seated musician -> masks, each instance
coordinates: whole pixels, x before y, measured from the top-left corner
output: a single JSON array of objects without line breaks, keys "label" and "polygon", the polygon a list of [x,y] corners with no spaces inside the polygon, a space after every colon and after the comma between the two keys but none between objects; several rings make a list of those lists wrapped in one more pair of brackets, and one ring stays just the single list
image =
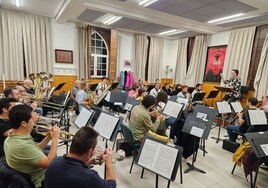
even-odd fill
[{"label": "seated musician", "polygon": [[151,90],[149,93],[149,95],[156,97],[159,92],[161,91],[160,87],[160,83],[155,83],[155,87],[152,89]]},{"label": "seated musician", "polygon": [[[43,187],[44,177],[44,171],[55,157],[57,150],[58,139],[60,135],[60,130],[57,126],[50,130],[44,140],[37,145],[34,141],[30,134],[37,119],[37,115],[32,110],[32,108],[27,105],[15,105],[9,112],[9,117],[12,128],[12,132],[6,139],[4,143],[4,150],[6,157],[7,164],[12,168],[20,172],[25,173],[31,176],[31,179],[34,184],[36,188]],[[51,148],[47,157],[42,151],[48,143],[51,138]]]},{"label": "seated musician", "polygon": [[191,99],[191,95],[188,91],[188,86],[187,85],[183,85],[181,89],[182,89],[181,92],[178,93],[177,96],[182,98],[187,99],[190,101]]},{"label": "seated musician", "polygon": [[143,79],[139,79],[138,81],[138,85],[140,89],[145,89],[145,87]]},{"label": "seated musician", "polygon": [[34,94],[35,92],[33,86],[33,81],[29,79],[28,79],[24,80],[23,84],[24,83],[23,87],[25,88],[26,92],[30,94]]},{"label": "seated musician", "polygon": [[[15,98],[1,98],[0,101],[0,147],[3,148],[4,141],[11,131],[12,129],[12,127],[10,123],[8,115],[11,108],[16,105],[17,101]],[[0,157],[4,156],[4,152],[2,151],[0,151]]]},{"label": "seated musician", "polygon": [[15,88],[5,88],[4,92],[4,96],[7,98],[14,98],[18,100],[19,100],[19,91]]},{"label": "seated musician", "polygon": [[102,179],[95,170],[87,167],[95,162],[91,157],[93,156],[95,147],[96,147],[98,134],[93,128],[89,127],[82,127],[78,131],[73,138],[71,145],[69,154],[56,158],[49,166],[45,173],[45,188],[66,188],[83,187],[106,188],[115,188],[116,184],[115,173],[114,175],[112,160],[113,162],[112,149],[106,149],[103,154],[102,158],[106,166],[106,180]]},{"label": "seated musician", "polygon": [[136,98],[137,100],[142,101],[144,99],[145,93],[145,89],[141,88],[139,89],[138,90],[138,94]]},{"label": "seated musician", "polygon": [[229,84],[227,85],[233,89],[232,91],[227,93],[224,97],[223,100],[230,102],[234,102],[238,100],[241,96],[241,80],[239,76],[238,78],[239,72],[239,70],[237,69],[233,69],[231,75],[233,76],[230,79],[226,80],[223,77],[220,73],[221,79],[224,83],[225,84]]},{"label": "seated musician", "polygon": [[[148,95],[144,97],[144,98],[141,102],[141,104],[134,107],[133,108],[131,112],[130,119],[130,128],[133,132],[134,140],[140,144],[144,136],[148,131],[149,130],[153,132],[156,132],[159,126],[161,120],[162,122],[164,117],[164,116],[158,114],[157,112],[153,111],[149,112],[155,107],[156,99],[156,98],[150,95]],[[156,120],[153,124],[151,117],[152,115],[154,118],[155,116]]]},{"label": "seated musician", "polygon": [[257,98],[253,97],[249,98],[247,103],[248,109],[245,109],[243,113],[239,112],[237,113],[238,119],[238,124],[234,125],[229,125],[225,128],[227,128],[227,132],[229,137],[229,141],[233,142],[237,142],[236,141],[238,134],[236,133],[246,133],[250,125],[247,125],[246,121],[245,114],[247,114],[247,110],[250,109],[254,109],[258,108],[256,106],[258,102]]},{"label": "seated musician", "polygon": [[104,90],[108,87],[108,78],[106,77],[102,77],[102,82],[99,83],[96,89],[97,93],[97,95],[101,95]]},{"label": "seated musician", "polygon": [[81,81],[80,86],[80,88],[76,95],[76,100],[79,105],[79,113],[82,109],[84,104],[85,105],[90,105],[92,101],[88,101],[87,98],[87,93],[84,91],[87,89],[88,85],[86,81]]},{"label": "seated musician", "polygon": [[167,95],[171,96],[172,91],[170,87],[170,84],[169,83],[165,83],[165,84],[162,88],[163,91],[167,93]]},{"label": "seated musician", "polygon": [[[197,93],[203,93],[202,88],[202,84],[198,83],[197,82],[195,90],[192,92],[192,98],[194,98],[194,95]],[[195,101],[195,105],[196,103],[201,104],[204,102],[200,101]]]},{"label": "seated musician", "polygon": [[128,91],[128,97],[131,97],[136,98],[138,94],[138,90],[139,88],[138,84],[135,83],[132,87],[131,90]]}]

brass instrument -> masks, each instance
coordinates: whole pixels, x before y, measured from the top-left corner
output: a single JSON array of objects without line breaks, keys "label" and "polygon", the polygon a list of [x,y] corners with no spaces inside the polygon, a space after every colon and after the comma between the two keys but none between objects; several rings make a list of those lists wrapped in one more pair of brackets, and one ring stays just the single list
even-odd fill
[{"label": "brass instrument", "polygon": [[99,96],[97,95],[95,91],[88,91],[87,93],[87,97],[86,102],[89,102],[89,106],[88,104],[89,107],[94,106],[92,105],[96,102],[94,101],[97,101]]},{"label": "brass instrument", "polygon": [[[36,133],[44,136],[47,136],[48,132],[51,129],[47,126],[43,125],[39,125],[35,124],[34,126]],[[69,140],[71,136],[72,138],[74,135],[66,131],[60,131],[60,135],[59,139],[64,140]],[[45,130],[47,132],[42,132]]]},{"label": "brass instrument", "polygon": [[[104,153],[103,151],[104,151],[101,147],[97,146],[94,151],[94,155],[90,159],[94,161],[94,165],[95,164],[101,165],[104,162],[102,158]],[[126,156],[125,151],[124,151],[120,149],[121,150],[116,151],[118,152],[113,152],[113,163],[117,162],[115,161],[120,161],[124,160],[125,156]]]},{"label": "brass instrument", "polygon": [[99,104],[105,97],[108,93],[110,88],[111,88],[112,85],[110,85],[101,93],[102,94],[97,97],[96,96],[96,100],[94,102],[95,105]]}]

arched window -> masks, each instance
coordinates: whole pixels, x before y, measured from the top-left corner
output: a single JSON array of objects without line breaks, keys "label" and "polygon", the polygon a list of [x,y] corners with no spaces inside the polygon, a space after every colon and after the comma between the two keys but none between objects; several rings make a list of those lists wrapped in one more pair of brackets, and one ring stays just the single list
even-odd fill
[{"label": "arched window", "polygon": [[91,77],[104,77],[104,76],[108,77],[108,64],[109,60],[108,51],[107,45],[105,41],[98,32],[94,31],[91,35]]}]

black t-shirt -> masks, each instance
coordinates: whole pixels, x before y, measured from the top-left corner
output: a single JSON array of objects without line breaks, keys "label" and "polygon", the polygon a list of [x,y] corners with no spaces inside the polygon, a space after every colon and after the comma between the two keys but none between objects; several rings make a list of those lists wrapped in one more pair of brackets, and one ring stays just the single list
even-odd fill
[{"label": "black t-shirt", "polygon": [[[248,109],[245,109],[243,113],[242,118],[245,122],[239,127],[240,132],[243,133],[247,133],[248,130],[250,126],[251,125],[247,124],[247,123],[246,119],[247,121],[246,114],[248,117]],[[252,108],[249,110],[254,110],[257,108]]]},{"label": "black t-shirt", "polygon": [[0,143],[2,147],[4,143],[4,141],[6,137],[2,135],[6,132],[6,131],[11,129],[12,128],[10,122],[7,120],[0,119]]}]

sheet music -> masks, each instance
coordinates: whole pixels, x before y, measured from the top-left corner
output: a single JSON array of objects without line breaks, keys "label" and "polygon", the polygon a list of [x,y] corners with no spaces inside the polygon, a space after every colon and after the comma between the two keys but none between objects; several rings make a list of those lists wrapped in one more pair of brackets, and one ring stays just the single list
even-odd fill
[{"label": "sheet music", "polygon": [[89,110],[85,108],[82,108],[82,109],[77,117],[75,121],[75,124],[80,128],[87,125],[88,122],[92,114],[93,113]]},{"label": "sheet music", "polygon": [[235,113],[242,112],[243,110],[242,106],[240,102],[231,102],[232,108],[233,108]]},{"label": "sheet music", "polygon": [[128,111],[131,111],[132,107],[132,104],[128,103],[127,102],[124,109]]},{"label": "sheet music", "polygon": [[192,128],[190,132],[190,134],[198,137],[201,138],[203,137],[204,129],[193,126],[192,127]]},{"label": "sheet music", "polygon": [[110,90],[104,99],[108,102],[110,102],[111,91],[110,93]]},{"label": "sheet music", "polygon": [[146,139],[141,152],[139,159],[138,164],[162,176],[168,179],[171,179],[172,174],[177,158],[178,153],[178,149],[168,146],[158,142],[147,139]]},{"label": "sheet music", "polygon": [[101,113],[96,123],[95,124],[94,129],[99,132],[100,135],[105,138],[109,140],[110,139],[117,124],[119,119],[118,117],[115,117],[112,115],[104,113]]},{"label": "sheet music", "polygon": [[268,155],[268,144],[261,144],[260,146],[263,151],[267,157]]},{"label": "sheet music", "polygon": [[262,110],[248,110],[250,121],[251,125],[263,125],[267,124],[267,119],[264,111]]},{"label": "sheet music", "polygon": [[197,112],[196,117],[201,119],[205,121],[209,121],[207,119],[207,114],[201,112]]},{"label": "sheet music", "polygon": [[164,109],[163,113],[172,117],[177,118],[183,106],[183,105],[172,101],[168,101]]},{"label": "sheet music", "polygon": [[183,110],[185,110],[187,106],[189,101],[188,98],[184,98],[178,97],[176,101],[181,104],[184,104],[184,106]]},{"label": "sheet music", "polygon": [[231,113],[232,111],[230,106],[228,102],[224,101],[220,102],[216,102],[218,110],[220,114]]}]

